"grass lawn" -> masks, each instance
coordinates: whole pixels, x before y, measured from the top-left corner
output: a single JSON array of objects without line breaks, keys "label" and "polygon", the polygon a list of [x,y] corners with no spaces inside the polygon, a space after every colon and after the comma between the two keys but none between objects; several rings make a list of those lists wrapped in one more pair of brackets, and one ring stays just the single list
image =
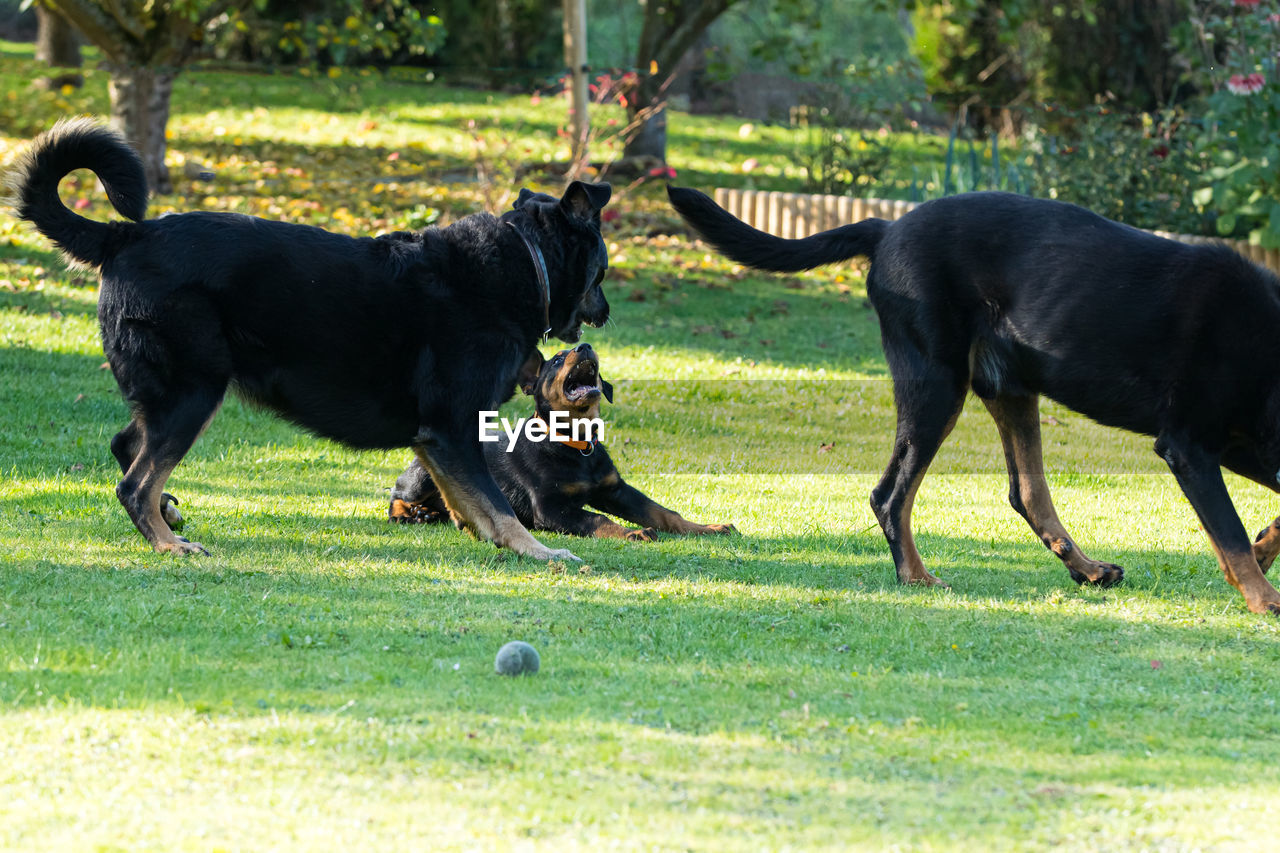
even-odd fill
[{"label": "grass lawn", "polygon": [[[352,453],[231,400],[171,480],[194,538],[213,556],[184,559],[153,555],[116,501],[109,439],[127,418],[98,343],[93,283],[65,270],[47,243],[7,217],[0,221],[0,849],[56,850],[619,849],[1263,849],[1273,845],[1280,792],[1279,637],[1276,621],[1249,614],[1219,571],[1193,513],[1145,439],[1104,429],[1054,405],[1044,406],[1046,459],[1059,510],[1083,549],[1129,570],[1120,588],[1082,591],[1009,508],[997,436],[982,407],[972,404],[927,479],[915,512],[922,554],[952,590],[901,589],[866,500],[892,443],[892,394],[856,268],[781,278],[745,274],[688,240],[651,186],[622,193],[610,224],[612,324],[588,335],[617,391],[606,437],[626,478],[695,521],[735,522],[741,537],[633,543],[540,536],[585,558],[584,566],[520,561],[449,528],[388,526],[385,497],[408,453]],[[473,163],[555,160],[561,104],[354,75],[334,79],[199,72],[178,79],[170,156],[179,189],[151,209],[226,208],[364,233],[495,204],[511,184],[475,182]],[[740,161],[755,156],[784,188],[791,168],[785,131],[674,115],[671,156],[683,182],[704,188],[741,182]],[[0,44],[0,163],[60,113],[105,109],[102,72],[80,93],[33,94],[25,48]],[[531,641],[543,655],[539,675],[515,680],[493,674],[493,654],[511,638]],[[1247,523],[1260,528],[1277,509],[1257,487],[1228,481]],[[91,178],[63,184],[91,217],[110,215]],[[186,160],[217,172],[207,184],[182,178]]]}]

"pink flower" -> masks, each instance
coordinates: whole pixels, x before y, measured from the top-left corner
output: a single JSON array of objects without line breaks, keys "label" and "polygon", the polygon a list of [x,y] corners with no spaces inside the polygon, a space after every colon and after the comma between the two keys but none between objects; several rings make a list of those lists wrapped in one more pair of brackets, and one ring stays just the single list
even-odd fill
[{"label": "pink flower", "polygon": [[1237,7],[1244,7],[1249,8],[1258,6],[1261,0],[1233,0],[1233,5]]},{"label": "pink flower", "polygon": [[674,168],[667,166],[655,166],[648,171],[648,176],[653,177],[661,177],[669,179],[674,179],[677,173]]},{"label": "pink flower", "polygon": [[1227,87],[1230,92],[1237,95],[1251,95],[1260,92],[1265,84],[1265,78],[1260,72],[1247,75],[1232,75],[1227,82]]},{"label": "pink flower", "polygon": [[611,222],[616,220],[621,216],[618,210],[614,208],[610,208],[602,212],[602,222]]},{"label": "pink flower", "polygon": [[536,93],[531,96],[530,101],[531,105],[538,105],[541,101],[540,93]]}]

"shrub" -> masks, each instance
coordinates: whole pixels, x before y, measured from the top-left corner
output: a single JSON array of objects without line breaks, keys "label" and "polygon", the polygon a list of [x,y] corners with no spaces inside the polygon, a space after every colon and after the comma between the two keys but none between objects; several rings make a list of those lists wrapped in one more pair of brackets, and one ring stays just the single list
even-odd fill
[{"label": "shrub", "polygon": [[1255,0],[1199,2],[1192,19],[1182,33],[1185,53],[1192,59],[1191,80],[1203,93],[1205,125],[1197,146],[1210,163],[1194,195],[1195,202],[1214,214],[1219,236],[1243,237],[1267,247],[1280,247],[1280,99],[1280,82],[1277,78],[1277,53],[1280,49],[1280,4]]}]

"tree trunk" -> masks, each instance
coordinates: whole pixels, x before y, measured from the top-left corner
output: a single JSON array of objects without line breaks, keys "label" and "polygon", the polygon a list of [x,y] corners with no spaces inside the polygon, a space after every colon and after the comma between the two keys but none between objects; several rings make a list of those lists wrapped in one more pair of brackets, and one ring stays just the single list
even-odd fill
[{"label": "tree trunk", "polygon": [[624,149],[624,160],[635,158],[655,158],[664,166],[666,162],[667,118],[664,104],[668,82],[676,72],[683,56],[697,41],[715,19],[738,0],[671,0],[661,3],[651,1],[645,5],[645,17],[636,55],[639,78],[635,88],[629,93],[628,122],[636,126]]},{"label": "tree trunk", "polygon": [[662,92],[655,78],[646,78],[634,90],[628,102],[628,126],[633,128],[624,146],[623,158],[627,160],[643,160],[656,159],[655,165],[665,165],[667,141],[667,116]]},{"label": "tree trunk", "polygon": [[[82,63],[78,33],[65,18],[38,3],[35,7],[37,19],[37,36],[35,58],[53,68],[79,69]],[[38,81],[38,85],[47,88],[59,88],[64,85],[79,86],[83,84],[83,76],[77,71],[53,74]]]},{"label": "tree trunk", "polygon": [[172,192],[172,185],[165,162],[166,141],[165,132],[170,110],[170,98],[176,71],[137,66],[113,68],[109,84],[112,124],[121,131],[143,160],[148,185],[152,193],[161,194]]}]

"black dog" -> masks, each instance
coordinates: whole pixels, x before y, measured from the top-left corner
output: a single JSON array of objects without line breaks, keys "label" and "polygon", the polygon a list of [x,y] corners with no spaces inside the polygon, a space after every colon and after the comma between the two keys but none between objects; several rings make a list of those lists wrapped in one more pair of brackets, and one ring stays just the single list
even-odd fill
[{"label": "black dog", "polygon": [[[195,212],[144,221],[147,190],[141,161],[118,135],[85,119],[62,122],[36,140],[19,160],[11,182],[18,214],[55,242],[72,261],[100,271],[99,319],[107,358],[133,416],[110,446],[124,473],[116,493],[137,527],[158,552],[204,552],[202,546],[174,535],[170,522],[178,521],[164,483],[218,409],[228,386],[311,431],[357,448],[411,447],[441,485],[446,502],[480,537],[537,559],[573,556],[545,548],[522,527],[487,470],[476,435],[475,413],[500,401],[528,350],[547,332],[574,342],[583,322],[600,326],[610,310],[600,287],[608,262],[598,223],[611,188],[574,182],[561,199],[526,191],[502,218],[477,213],[445,228],[356,239],[314,228],[228,213]],[[95,171],[115,208],[134,222],[95,223],[68,210],[57,197],[58,180],[77,167]]]},{"label": "black dog", "polygon": [[1118,566],[1089,559],[1074,543],[1055,513],[1043,472],[1037,405],[1041,393],[1104,424],[1156,436],[1155,451],[1166,461],[1201,520],[1228,581],[1243,594],[1250,611],[1280,613],[1280,595],[1263,575],[1280,550],[1280,518],[1262,532],[1252,547],[1225,488],[1221,466],[1280,492],[1280,397],[1272,336],[1280,325],[1280,280],[1223,246],[1190,246],[1117,224],[1073,205],[999,193],[977,193],[944,198],[921,205],[894,223],[872,218],[799,240],[782,240],[751,228],[693,189],[669,189],[674,208],[711,244],[739,263],[766,270],[799,271],[861,255],[872,258],[866,291],[878,315],[897,406],[897,435],[887,471],[870,498],[903,583],[940,583],[924,567],[910,531],[910,509],[926,468],[957,419],[969,387],[983,400],[999,427],[1010,478],[1010,502],[1080,583],[1112,585],[1124,576]]},{"label": "black dog", "polygon": [[[612,402],[612,386],[600,377],[598,357],[586,343],[558,353],[546,362],[536,349],[520,373],[520,390],[535,397],[534,418],[551,427],[558,412],[566,422],[559,436],[542,442],[521,437],[511,444],[502,432],[499,441],[485,443],[485,456],[493,475],[523,524],[531,528],[588,537],[652,541],[659,531],[680,534],[722,534],[736,532],[732,524],[699,525],[662,506],[623,481],[598,435],[600,397]],[[415,461],[398,479],[392,492],[389,519],[402,522],[444,521],[447,511],[429,473]],[[583,509],[588,505],[645,527],[630,530],[602,515]]]}]

